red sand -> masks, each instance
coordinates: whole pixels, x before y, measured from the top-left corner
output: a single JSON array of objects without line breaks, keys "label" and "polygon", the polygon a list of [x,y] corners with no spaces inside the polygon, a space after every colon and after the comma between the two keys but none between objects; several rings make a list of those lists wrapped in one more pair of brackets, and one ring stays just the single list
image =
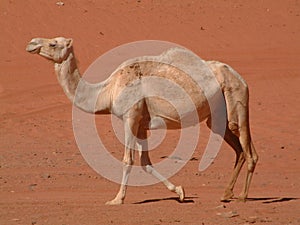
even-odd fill
[{"label": "red sand", "polygon": [[[21,1],[7,0],[0,3],[0,69],[0,224],[206,224],[300,224],[299,176],[300,130],[300,87],[300,43],[300,4],[297,0],[261,1],[179,1],[111,1],[64,1],[64,6],[58,6],[55,1]],[[189,202],[181,205],[162,184],[144,187],[129,187],[125,205],[119,206],[105,206],[105,202],[113,198],[119,186],[99,176],[86,164],[76,145],[72,130],[71,105],[58,84],[51,64],[37,56],[32,56],[25,51],[26,44],[33,37],[51,37],[60,36],[73,37],[77,57],[82,73],[99,56],[114,47],[132,41],[148,39],[166,40],[180,44],[192,50],[203,58],[223,61],[235,68],[248,82],[250,89],[250,103],[252,135],[260,158],[250,190],[250,201],[243,203],[233,201],[222,205],[219,200],[228,181],[234,162],[234,153],[225,143],[213,165],[202,174],[197,171],[199,160],[191,161],[175,176],[170,179],[175,183],[184,185]],[[105,117],[98,116],[97,122],[105,134],[109,134],[111,128]],[[112,148],[116,146],[115,152],[120,159],[123,149],[117,145],[114,137],[107,136],[107,145]],[[165,155],[170,144],[166,143],[151,155],[154,161]],[[194,156],[200,159],[207,140],[203,137]],[[177,131],[168,135],[169,143],[176,143]],[[236,195],[241,190],[244,177],[236,185]]]}]

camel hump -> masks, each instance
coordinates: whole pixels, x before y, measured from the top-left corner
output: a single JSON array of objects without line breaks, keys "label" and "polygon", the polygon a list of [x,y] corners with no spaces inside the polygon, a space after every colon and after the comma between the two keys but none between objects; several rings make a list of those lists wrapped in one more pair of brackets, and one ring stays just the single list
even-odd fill
[{"label": "camel hump", "polygon": [[203,92],[207,99],[208,98],[212,97],[219,88],[219,84],[216,79],[214,74],[206,62],[193,52],[187,49],[176,47],[177,48],[172,48],[166,51],[159,56],[160,60],[165,63],[169,64],[179,69],[192,78],[196,82]]}]

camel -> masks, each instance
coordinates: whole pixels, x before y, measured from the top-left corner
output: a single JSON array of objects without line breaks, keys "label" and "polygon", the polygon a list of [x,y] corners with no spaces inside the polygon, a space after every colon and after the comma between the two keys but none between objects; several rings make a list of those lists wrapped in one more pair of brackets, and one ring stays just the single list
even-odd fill
[{"label": "camel", "polygon": [[[123,160],[123,176],[119,191],[113,200],[107,202],[108,205],[114,205],[123,204],[125,198],[129,173],[134,162],[134,152],[138,150],[140,163],[144,171],[161,180],[167,188],[178,195],[180,201],[184,202],[185,194],[182,186],[176,186],[158,172],[152,164],[145,143],[141,144],[139,140],[147,140],[147,131],[161,126],[162,120],[166,129],[181,129],[180,116],[174,107],[162,99],[154,96],[149,96],[145,93],[148,89],[143,86],[147,79],[151,76],[167,79],[177,84],[185,90],[194,105],[190,107],[190,103],[179,102],[179,107],[185,107],[191,110],[195,107],[198,117],[197,124],[206,120],[208,127],[214,131],[212,127],[212,114],[208,102],[208,98],[212,98],[217,91],[209,79],[203,74],[198,75],[197,79],[202,79],[209,93],[204,93],[190,76],[183,71],[173,66],[161,63],[148,57],[144,60],[135,59],[121,65],[104,81],[97,84],[91,84],[83,80],[77,66],[73,48],[73,39],[58,37],[53,39],[35,38],[30,41],[26,48],[27,52],[39,55],[53,62],[57,78],[65,93],[75,106],[88,113],[105,114],[114,114],[123,120],[125,132],[125,148]],[[230,181],[220,201],[230,201],[234,198],[233,190],[242,166],[246,162],[247,168],[246,182],[238,199],[246,201],[251,181],[258,158],[251,137],[249,123],[249,93],[247,84],[241,76],[231,67],[224,63],[216,61],[204,61],[205,65],[211,70],[214,77],[217,81],[226,105],[226,124],[223,139],[232,147],[236,154],[236,160]],[[170,62],[175,61],[186,63],[191,62],[190,55],[185,49],[175,48],[167,51],[156,57],[167,58]],[[178,94],[177,89],[172,86],[165,89],[176,99]],[[118,100],[123,88],[132,87],[131,91],[127,91],[125,96]],[[97,96],[95,105],[88,104],[90,97]],[[126,99],[137,99],[135,102],[126,105]]]}]

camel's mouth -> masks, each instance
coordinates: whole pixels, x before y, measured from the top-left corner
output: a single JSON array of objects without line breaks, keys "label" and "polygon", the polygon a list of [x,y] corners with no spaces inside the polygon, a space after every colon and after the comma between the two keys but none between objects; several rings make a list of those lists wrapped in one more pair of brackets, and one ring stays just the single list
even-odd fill
[{"label": "camel's mouth", "polygon": [[32,53],[32,54],[39,53],[40,49],[41,49],[42,45],[35,42],[31,42],[27,45],[26,50],[26,51]]}]

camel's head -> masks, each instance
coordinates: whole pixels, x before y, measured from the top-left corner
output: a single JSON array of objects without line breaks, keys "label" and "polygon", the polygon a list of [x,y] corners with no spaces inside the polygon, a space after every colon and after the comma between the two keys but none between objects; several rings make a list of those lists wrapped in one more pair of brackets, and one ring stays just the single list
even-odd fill
[{"label": "camel's head", "polygon": [[36,53],[48,59],[52,60],[57,63],[61,62],[67,58],[70,52],[72,45],[73,40],[61,37],[57,37],[57,38],[50,39],[40,38],[35,38],[31,40],[28,44],[26,48],[26,52],[27,51],[34,54]]}]

